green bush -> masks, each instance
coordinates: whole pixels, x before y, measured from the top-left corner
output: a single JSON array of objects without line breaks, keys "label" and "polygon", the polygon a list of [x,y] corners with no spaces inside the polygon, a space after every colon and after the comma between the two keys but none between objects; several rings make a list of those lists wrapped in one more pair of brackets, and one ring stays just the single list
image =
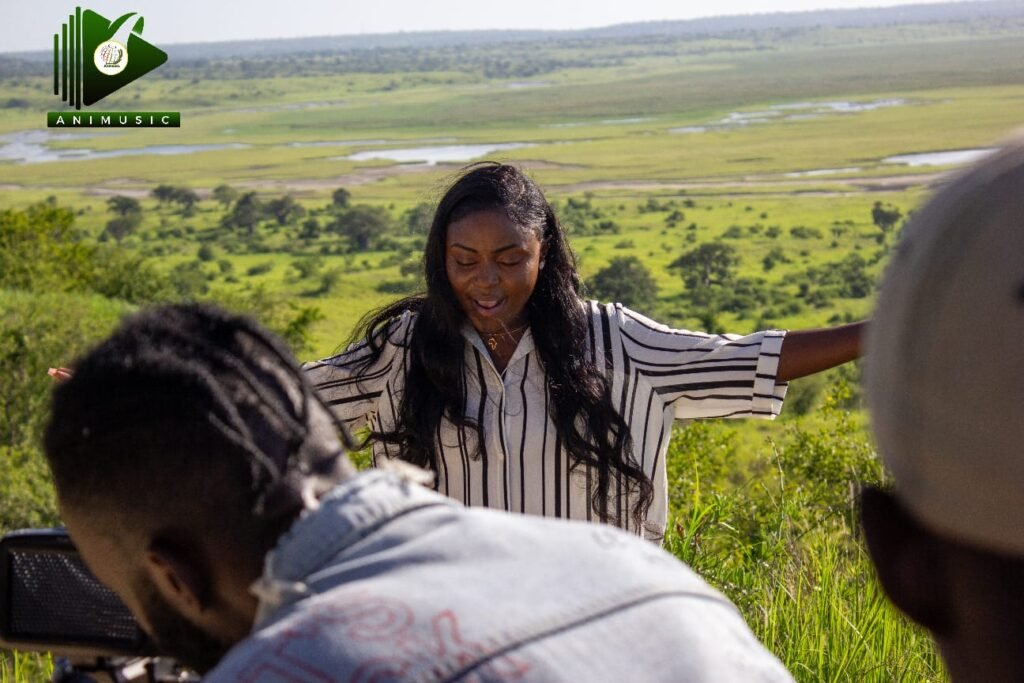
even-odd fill
[{"label": "green bush", "polygon": [[246,270],[246,274],[251,277],[265,274],[271,271],[275,265],[270,261],[257,264],[250,267]]},{"label": "green bush", "polygon": [[43,455],[38,449],[29,447],[15,448],[0,445],[0,534],[13,530],[25,528],[41,528],[54,526],[59,523],[52,480]]},{"label": "green bush", "polygon": [[588,295],[604,301],[617,302],[632,308],[645,308],[653,304],[657,296],[658,286],[651,273],[636,256],[627,256],[613,258],[609,265],[599,271],[586,282]]},{"label": "green bush", "polygon": [[755,634],[801,682],[836,681],[945,681],[938,654],[927,634],[912,625],[889,605],[877,582],[858,536],[855,482],[880,483],[887,479],[866,435],[845,412],[836,409],[835,391],[813,423],[795,421],[777,441],[763,441],[744,457],[736,428],[722,422],[697,423],[675,431],[667,461],[671,513],[664,546],[736,602]]},{"label": "green bush", "polygon": [[802,226],[798,226],[791,228],[790,233],[793,238],[798,239],[820,239],[823,237],[823,233],[819,229]]},{"label": "green bush", "polygon": [[3,379],[3,390],[0,394],[0,446],[14,449],[28,446],[35,447],[45,419],[47,402],[52,381],[47,374],[47,368],[68,364],[93,341],[109,332],[124,313],[133,310],[129,306],[97,296],[56,292],[38,293],[0,289],[0,375]]}]

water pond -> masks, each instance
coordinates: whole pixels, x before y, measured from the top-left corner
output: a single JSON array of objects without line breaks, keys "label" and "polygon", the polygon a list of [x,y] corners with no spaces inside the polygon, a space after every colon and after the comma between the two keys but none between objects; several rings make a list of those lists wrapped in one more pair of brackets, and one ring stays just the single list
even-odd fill
[{"label": "water pond", "polygon": [[734,129],[751,125],[772,123],[782,121],[796,121],[814,119],[830,116],[850,114],[907,105],[908,101],[901,99],[882,99],[860,102],[846,101],[812,102],[796,102],[773,105],[763,110],[748,112],[732,112],[718,120],[704,124],[670,128],[667,132],[677,134],[697,134],[710,131]]},{"label": "water pond", "polygon": [[432,165],[439,163],[469,161],[495,152],[532,147],[533,143],[493,143],[489,144],[472,144],[431,146],[363,151],[337,158],[352,161],[365,161],[382,159],[403,163],[420,162]]},{"label": "water pond", "polygon": [[91,160],[136,155],[178,155],[204,151],[246,148],[250,146],[239,143],[184,145],[156,145],[141,147],[99,151],[87,148],[77,148],[63,149],[50,147],[50,143],[58,140],[86,139],[112,133],[52,133],[48,131],[33,130],[14,133],[0,136],[0,161],[12,161],[16,163],[39,163],[75,160]]},{"label": "water pond", "polygon": [[954,150],[896,155],[882,159],[883,163],[908,165],[912,167],[931,166],[961,165],[975,162],[996,151],[996,148],[979,148],[975,149]]},{"label": "water pond", "polygon": [[845,168],[834,168],[816,169],[801,171],[785,173],[785,177],[814,177],[831,175],[835,174],[854,173],[861,171],[862,169],[858,167],[847,167]]}]

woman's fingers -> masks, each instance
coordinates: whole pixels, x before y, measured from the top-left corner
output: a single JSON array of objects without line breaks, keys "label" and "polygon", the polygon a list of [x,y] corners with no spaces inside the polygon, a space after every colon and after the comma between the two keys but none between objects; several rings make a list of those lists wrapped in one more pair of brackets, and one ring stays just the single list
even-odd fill
[{"label": "woman's fingers", "polygon": [[48,368],[48,375],[56,381],[60,382],[68,380],[72,377],[72,372],[69,368],[61,367],[56,368]]}]

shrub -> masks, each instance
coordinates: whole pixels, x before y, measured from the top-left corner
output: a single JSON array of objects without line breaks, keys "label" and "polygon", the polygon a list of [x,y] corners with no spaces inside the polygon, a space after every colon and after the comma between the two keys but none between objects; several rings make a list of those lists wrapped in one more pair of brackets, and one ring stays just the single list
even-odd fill
[{"label": "shrub", "polygon": [[17,529],[51,527],[59,524],[51,477],[42,453],[31,447],[12,448],[7,446],[0,446],[0,534]]},{"label": "shrub", "polygon": [[251,277],[265,274],[271,271],[275,265],[270,261],[257,264],[250,267],[246,270],[246,274]]},{"label": "shrub", "polygon": [[587,288],[592,295],[601,300],[621,303],[629,307],[641,308],[653,304],[658,292],[658,286],[650,272],[636,256],[614,257],[609,264],[587,281]]},{"label": "shrub", "polygon": [[332,226],[332,230],[348,238],[352,251],[365,251],[369,249],[372,243],[389,231],[393,230],[393,221],[387,211],[382,207],[363,205],[355,205],[348,209],[336,219]]},{"label": "shrub", "polygon": [[202,268],[202,263],[198,260],[178,264],[172,269],[169,278],[171,284],[180,300],[194,300],[209,291],[208,282],[209,277]]},{"label": "shrub", "polygon": [[741,239],[744,235],[744,230],[741,226],[737,225],[732,225],[723,233],[722,237],[726,239]]},{"label": "shrub", "polygon": [[803,226],[797,226],[790,229],[790,235],[796,239],[819,239],[823,237],[822,231],[816,228],[811,228]]},{"label": "shrub", "polygon": [[311,256],[294,260],[290,265],[297,272],[299,280],[317,276],[324,266],[324,261],[322,257],[316,256]]},{"label": "shrub", "polygon": [[786,255],[783,249],[779,247],[773,247],[762,261],[764,271],[771,271],[777,263],[790,263],[791,261]]}]

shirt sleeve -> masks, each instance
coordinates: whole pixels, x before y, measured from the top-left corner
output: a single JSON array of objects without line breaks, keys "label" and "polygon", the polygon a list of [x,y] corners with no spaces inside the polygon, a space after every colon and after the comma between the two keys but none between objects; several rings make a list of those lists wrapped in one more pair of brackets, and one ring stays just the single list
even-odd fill
[{"label": "shirt sleeve", "polygon": [[676,419],[758,417],[772,419],[781,411],[788,384],[775,381],[785,331],[772,329],[743,336],[731,334],[715,335],[670,328],[623,307],[619,307],[619,319],[624,349],[639,375],[643,376],[666,405],[671,406]]},{"label": "shirt sleeve", "polygon": [[351,429],[359,429],[372,419],[382,396],[386,393],[394,393],[393,379],[396,373],[403,371],[415,316],[407,310],[399,317],[390,322],[385,329],[377,333],[376,340],[383,342],[379,356],[367,365],[367,359],[373,354],[367,339],[354,343],[341,353],[321,360],[305,363],[302,367],[317,392],[340,420]]}]

